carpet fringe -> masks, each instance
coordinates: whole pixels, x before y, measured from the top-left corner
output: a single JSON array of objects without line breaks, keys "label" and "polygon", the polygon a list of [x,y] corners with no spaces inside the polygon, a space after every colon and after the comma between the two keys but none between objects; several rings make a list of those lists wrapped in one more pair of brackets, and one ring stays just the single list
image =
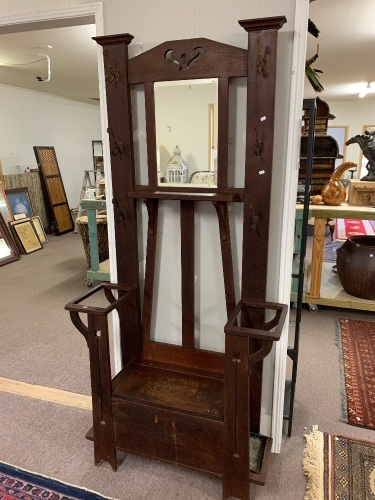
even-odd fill
[{"label": "carpet fringe", "polygon": [[341,319],[345,320],[345,318],[335,318],[335,343],[338,348],[339,354],[339,362],[340,378],[341,400],[341,404],[342,412],[341,421],[348,423],[347,395],[345,381],[345,375],[344,364],[342,343],[341,336]]},{"label": "carpet fringe", "polygon": [[323,456],[324,446],[324,434],[318,430],[318,425],[313,425],[310,434],[304,436],[306,441],[303,453],[303,460],[302,462],[304,474],[308,477],[306,492],[303,500],[324,500],[323,484],[324,472],[324,460]]}]

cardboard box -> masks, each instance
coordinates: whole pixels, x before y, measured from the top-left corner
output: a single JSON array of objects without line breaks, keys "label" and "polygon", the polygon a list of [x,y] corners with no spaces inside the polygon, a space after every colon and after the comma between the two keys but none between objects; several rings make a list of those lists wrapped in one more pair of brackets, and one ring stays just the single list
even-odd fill
[{"label": "cardboard box", "polygon": [[348,199],[348,203],[352,205],[363,206],[375,206],[375,182],[371,181],[350,180],[349,187]]}]

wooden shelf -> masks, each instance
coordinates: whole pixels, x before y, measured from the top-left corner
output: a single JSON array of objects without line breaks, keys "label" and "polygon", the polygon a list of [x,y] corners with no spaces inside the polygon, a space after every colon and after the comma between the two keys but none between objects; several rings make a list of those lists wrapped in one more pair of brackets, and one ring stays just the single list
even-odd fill
[{"label": "wooden shelf", "polygon": [[213,192],[195,191],[186,189],[185,191],[175,191],[153,190],[142,190],[130,192],[129,196],[140,199],[151,199],[182,200],[200,201],[223,202],[238,202],[242,201],[241,196],[239,192],[225,192],[223,189],[219,192]]},{"label": "wooden shelf", "polygon": [[[319,298],[313,297],[308,293],[305,294],[304,302],[319,305],[324,305],[342,308],[346,308],[360,310],[375,311],[375,302],[371,300],[367,300],[350,295],[346,293],[341,284],[338,275],[332,272],[332,267],[334,263],[323,262],[322,271],[321,293]],[[307,269],[307,290],[310,290],[311,270],[311,266],[309,265]]]}]

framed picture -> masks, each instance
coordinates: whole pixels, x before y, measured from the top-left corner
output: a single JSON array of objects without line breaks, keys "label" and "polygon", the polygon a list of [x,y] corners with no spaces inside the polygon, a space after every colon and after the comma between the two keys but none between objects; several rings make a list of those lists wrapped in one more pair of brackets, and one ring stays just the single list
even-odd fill
[{"label": "framed picture", "polygon": [[34,227],[30,218],[26,219],[23,219],[16,221],[11,222],[12,227],[24,250],[26,254],[28,254],[43,248],[42,244],[39,239],[36,231]]},{"label": "framed picture", "polygon": [[45,243],[49,241],[48,240],[44,229],[40,218],[39,216],[32,216],[31,219],[39,239],[41,243]]},{"label": "framed picture", "polygon": [[16,214],[12,217],[14,217],[14,220],[18,220],[27,218],[27,217],[26,213],[22,212],[24,213]]},{"label": "framed picture", "polygon": [[17,260],[21,257],[16,246],[8,229],[7,224],[4,219],[4,218],[0,212],[0,266],[4,265]]},{"label": "framed picture", "polygon": [[27,187],[20,187],[18,188],[6,189],[5,192],[11,212],[13,216],[22,213],[26,213],[27,217],[32,217],[33,215],[32,207]]},{"label": "framed picture", "polygon": [[13,220],[13,216],[9,206],[7,198],[1,182],[0,183],[0,212],[3,217],[4,221],[7,223]]}]

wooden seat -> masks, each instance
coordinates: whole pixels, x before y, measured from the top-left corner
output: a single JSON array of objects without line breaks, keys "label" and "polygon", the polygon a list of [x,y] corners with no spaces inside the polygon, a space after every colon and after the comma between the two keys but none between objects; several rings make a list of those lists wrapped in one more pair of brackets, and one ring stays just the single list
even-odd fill
[{"label": "wooden seat", "polygon": [[[264,484],[272,440],[259,434],[262,361],[280,337],[287,312],[287,306],[266,301],[267,265],[272,158],[277,33],[285,17],[240,21],[240,25],[248,32],[248,50],[201,38],[166,42],[129,60],[127,51],[132,35],[114,35],[95,38],[103,47],[106,81],[118,277],[118,284],[101,284],[66,305],[73,323],[86,339],[89,349],[92,386],[94,459],[96,464],[104,460],[117,469],[117,450],[134,453],[223,477],[223,498],[249,499],[249,481]],[[154,82],[193,79],[208,79],[218,77],[218,110],[217,185],[212,187],[185,185],[167,186],[158,183]],[[198,312],[195,305],[196,240],[195,219],[198,204],[210,204],[217,217],[218,252],[221,256],[227,320],[222,326],[225,337],[225,352],[216,352],[201,348],[195,325]],[[176,341],[171,345],[155,337],[155,319],[159,240],[163,241],[162,249],[176,237],[160,230],[159,212],[164,203],[172,204],[180,220],[181,258],[181,323],[173,327]],[[240,77],[248,80],[246,161],[243,187],[228,187],[228,144],[229,80]],[[147,140],[147,164],[148,184],[136,184],[132,120],[131,87],[140,84],[144,87]],[[243,204],[243,253],[240,297],[236,298],[236,287],[228,205],[233,203]],[[108,316],[117,310],[120,326],[122,369],[112,378],[110,365]],[[146,240],[144,282],[140,282],[139,204],[145,203],[148,219]],[[93,299],[103,292],[108,306],[92,306]],[[261,121],[253,117],[268,117]]]}]

